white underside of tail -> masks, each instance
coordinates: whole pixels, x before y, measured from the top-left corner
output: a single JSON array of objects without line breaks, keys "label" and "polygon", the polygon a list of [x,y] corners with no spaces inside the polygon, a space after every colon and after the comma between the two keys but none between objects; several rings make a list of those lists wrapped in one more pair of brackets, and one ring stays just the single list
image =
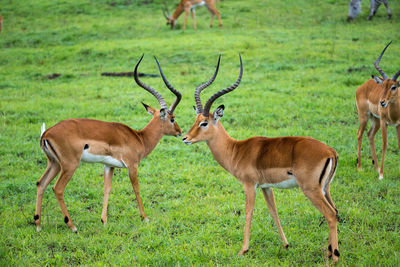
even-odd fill
[{"label": "white underside of tail", "polygon": [[43,123],[41,127],[41,134],[40,136],[41,138],[46,129],[45,123]]}]

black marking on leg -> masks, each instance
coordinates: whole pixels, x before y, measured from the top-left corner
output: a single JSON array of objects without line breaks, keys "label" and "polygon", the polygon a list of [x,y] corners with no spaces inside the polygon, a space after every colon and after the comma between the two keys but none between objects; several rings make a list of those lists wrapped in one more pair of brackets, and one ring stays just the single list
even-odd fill
[{"label": "black marking on leg", "polygon": [[359,158],[356,159],[356,163],[358,166],[359,162]]},{"label": "black marking on leg", "polygon": [[372,163],[374,166],[375,162],[372,158]]},{"label": "black marking on leg", "polygon": [[332,248],[331,243],[328,247],[329,252],[333,253],[332,252]]},{"label": "black marking on leg", "polygon": [[36,184],[36,186],[39,186],[40,182],[39,184],[39,180]]},{"label": "black marking on leg", "polygon": [[69,220],[68,216],[65,216],[64,221],[66,224],[70,221]]},{"label": "black marking on leg", "polygon": [[289,244],[286,244],[284,248],[287,249],[289,248]]},{"label": "black marking on leg", "polygon": [[326,169],[329,163],[330,158],[328,158],[326,162],[322,172],[320,176],[319,183],[320,184],[321,184],[323,176],[325,175]]},{"label": "black marking on leg", "polygon": [[102,220],[101,218],[101,222],[104,224],[103,218]]},{"label": "black marking on leg", "polygon": [[289,175],[293,175],[293,173],[289,171],[286,173]]},{"label": "black marking on leg", "polygon": [[89,145],[87,144],[85,144],[84,149],[85,150],[89,149]]},{"label": "black marking on leg", "polygon": [[336,248],[334,251],[334,255],[338,257],[340,256],[340,254],[338,250]]},{"label": "black marking on leg", "polygon": [[37,213],[35,216],[34,214],[34,219],[35,221],[39,219],[39,215]]}]

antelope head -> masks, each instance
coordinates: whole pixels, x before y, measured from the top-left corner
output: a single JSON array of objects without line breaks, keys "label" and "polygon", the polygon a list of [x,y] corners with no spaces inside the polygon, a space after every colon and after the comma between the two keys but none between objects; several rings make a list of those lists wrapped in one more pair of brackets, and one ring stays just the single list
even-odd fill
[{"label": "antelope head", "polygon": [[174,29],[176,24],[176,19],[172,19],[174,18],[170,15],[170,13],[166,3],[164,1],[164,7],[162,9],[163,14],[165,18],[167,21],[166,25],[170,25],[171,29]]},{"label": "antelope head", "polygon": [[155,57],[159,70],[165,84],[170,91],[175,94],[176,98],[175,102],[168,108],[166,103],[164,99],[156,90],[145,84],[139,80],[137,71],[140,64],[142,60],[144,55],[142,55],[134,70],[134,77],[137,84],[155,96],[159,103],[160,103],[161,109],[157,110],[149,106],[144,103],[142,103],[148,113],[153,116],[154,120],[160,120],[162,130],[164,135],[179,136],[182,134],[182,131],[175,120],[175,116],[173,112],[179,103],[182,97],[181,93],[177,90],[173,88],[167,80],[163,73],[160,65],[158,61]]},{"label": "antelope head", "polygon": [[194,107],[197,115],[195,121],[193,125],[186,135],[182,139],[185,144],[189,145],[197,142],[210,140],[217,135],[216,133],[222,126],[218,120],[223,116],[225,105],[221,105],[210,115],[210,109],[214,101],[221,96],[230,92],[237,88],[240,83],[242,77],[243,71],[242,60],[239,54],[240,62],[240,73],[238,78],[235,83],[231,86],[225,89],[219,91],[210,97],[203,108],[200,98],[200,94],[202,90],[209,86],[215,79],[219,69],[221,55],[219,57],[215,73],[209,81],[203,84],[196,88],[195,93],[195,97],[196,107]]},{"label": "antelope head", "polygon": [[397,79],[400,74],[400,70],[396,73],[394,75],[391,79],[387,76],[379,66],[379,63],[384,53],[387,48],[391,43],[390,41],[383,50],[378,58],[375,63],[374,62],[375,67],[382,76],[382,79],[381,77],[373,76],[372,74],[372,77],[375,81],[377,84],[381,84],[383,90],[382,95],[380,99],[380,103],[381,107],[385,108],[391,103],[395,102],[398,97],[399,97],[399,93],[400,81],[397,81]]}]

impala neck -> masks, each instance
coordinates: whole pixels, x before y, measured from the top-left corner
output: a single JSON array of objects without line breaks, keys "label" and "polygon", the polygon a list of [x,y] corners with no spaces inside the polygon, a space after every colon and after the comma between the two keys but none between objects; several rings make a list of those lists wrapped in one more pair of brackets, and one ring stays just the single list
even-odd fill
[{"label": "impala neck", "polygon": [[139,131],[139,134],[142,138],[144,149],[144,151],[141,157],[142,158],[146,157],[147,155],[151,153],[158,143],[163,136],[163,132],[161,119],[157,116],[153,116],[152,120],[146,125],[146,127]]},{"label": "impala neck", "polygon": [[183,13],[184,9],[183,10],[183,5],[179,4],[174,12],[171,17],[172,17],[173,20],[177,20],[179,16]]},{"label": "impala neck", "polygon": [[207,140],[207,144],[215,159],[220,165],[228,171],[232,173],[232,166],[233,168],[232,160],[234,153],[234,148],[238,141],[230,137],[229,135],[220,122],[218,120],[217,128],[211,139]]}]

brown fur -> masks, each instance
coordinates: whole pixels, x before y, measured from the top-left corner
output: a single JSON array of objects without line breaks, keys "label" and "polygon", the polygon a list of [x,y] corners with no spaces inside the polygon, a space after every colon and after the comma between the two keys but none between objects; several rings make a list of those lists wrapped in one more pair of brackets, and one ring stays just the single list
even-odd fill
[{"label": "brown fur", "polygon": [[[172,14],[168,19],[167,25],[171,25],[171,29],[173,29],[175,25],[177,20],[182,13],[185,12],[184,24],[183,25],[183,30],[185,30],[189,13],[190,12],[192,13],[193,25],[193,29],[197,29],[195,13],[192,9],[193,6],[200,4],[203,0],[181,0],[173,14]],[[222,25],[221,19],[220,17],[220,13],[217,9],[215,5],[215,0],[204,0],[205,4],[209,11],[211,15],[210,27],[212,27],[214,16],[214,15],[218,15],[217,16],[220,28]]]},{"label": "brown fur", "polygon": [[[330,183],[337,165],[337,154],[335,150],[315,139],[307,137],[280,137],[276,138],[254,137],[240,141],[231,138],[225,130],[219,120],[215,120],[213,113],[206,117],[202,114],[198,114],[192,127],[182,141],[187,143],[206,142],[216,161],[224,168],[236,177],[244,186],[246,198],[246,221],[243,245],[239,255],[246,253],[249,247],[250,230],[256,192],[255,186],[265,184],[275,184],[290,179],[290,174],[294,176],[298,185],[305,194],[327,219],[330,231],[329,242],[332,249],[338,249],[337,230],[337,211],[330,195]],[[261,188],[272,217],[276,224],[285,248],[288,244],[280,224],[275,205],[273,192],[272,188]],[[329,158],[332,162],[332,167],[325,175],[320,183],[320,177],[325,168],[325,163]],[[327,253],[333,257],[334,262],[338,260],[338,256],[331,251]],[[199,126],[205,122],[209,122],[207,127]],[[323,186],[325,186],[325,196],[323,192]]]},{"label": "brown fur", "polygon": [[[387,124],[392,125],[397,124],[396,128],[397,132],[398,144],[400,150],[400,102],[399,83],[389,79],[384,80],[382,84],[378,84],[374,79],[370,79],[362,85],[356,90],[356,103],[358,112],[359,126],[358,133],[357,131],[358,149],[357,168],[361,170],[361,156],[362,138],[368,122],[369,117],[372,121],[371,129],[368,132],[368,138],[370,143],[373,162],[375,169],[378,171],[380,179],[383,179],[384,159],[387,147]],[[376,153],[374,138],[379,128],[382,128],[382,137],[383,141],[381,165],[379,169]],[[394,84],[398,87],[394,92],[390,89]],[[388,105],[385,107],[381,106],[381,102]]]},{"label": "brown fur", "polygon": [[[66,186],[80,164],[82,153],[85,148],[91,154],[97,155],[110,156],[124,163],[128,170],[131,183],[138,203],[140,214],[144,220],[148,220],[145,214],[139,193],[139,185],[137,177],[137,169],[140,161],[150,153],[156,146],[163,135],[180,135],[182,132],[177,123],[170,120],[175,116],[165,111],[167,118],[162,118],[159,110],[146,106],[147,111],[153,115],[152,119],[145,128],[139,131],[134,130],[124,124],[87,119],[70,119],[62,121],[45,131],[42,136],[40,144],[47,157],[48,165],[46,170],[38,182],[37,191],[36,214],[39,218],[35,221],[38,231],[40,230],[41,216],[42,200],[44,192],[49,183],[61,172],[60,176],[54,186],[53,189],[64,216],[68,219],[67,224],[75,233],[76,229],[70,217],[64,202],[64,191]],[[101,220],[105,224],[107,220],[107,213],[108,199],[111,188],[112,175],[115,167],[105,167],[104,176],[104,200]],[[52,147],[47,150],[47,144]]]}]

